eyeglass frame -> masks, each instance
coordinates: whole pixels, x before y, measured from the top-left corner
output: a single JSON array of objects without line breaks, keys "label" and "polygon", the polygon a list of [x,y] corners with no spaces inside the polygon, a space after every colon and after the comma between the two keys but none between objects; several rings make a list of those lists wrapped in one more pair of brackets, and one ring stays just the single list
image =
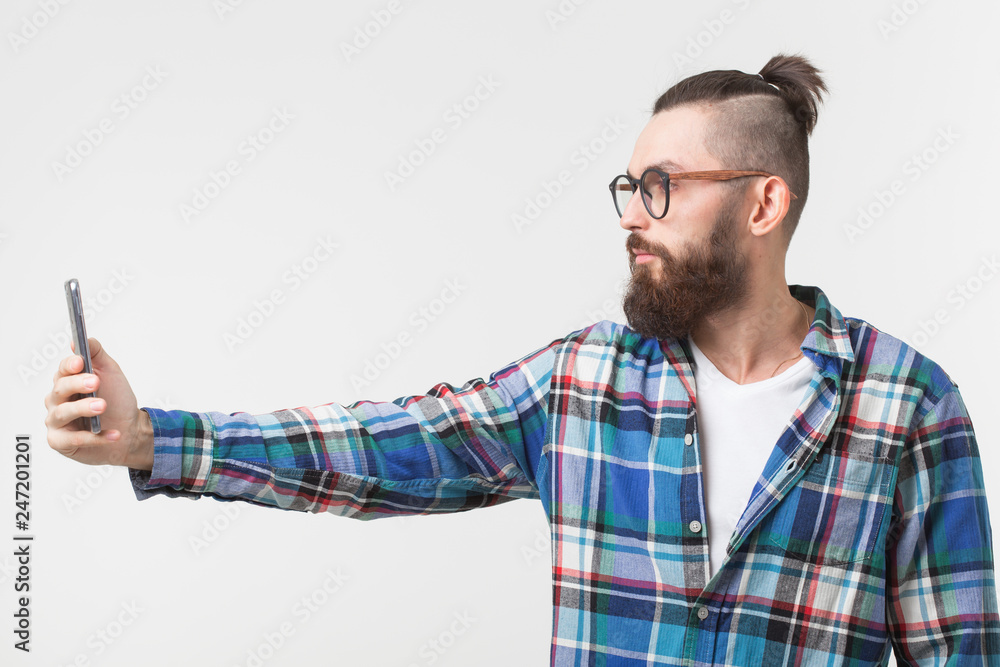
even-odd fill
[{"label": "eyeglass frame", "polygon": [[[654,167],[650,167],[643,171],[639,178],[634,178],[626,174],[618,175],[608,184],[618,216],[623,218],[624,212],[619,210],[615,187],[619,179],[623,177],[627,180],[633,195],[638,187],[641,191],[643,204],[650,216],[655,219],[662,219],[669,209],[670,198],[669,191],[669,183],[671,179],[678,180],[706,180],[721,181],[750,176],[760,176],[771,177],[776,175],[767,172],[746,170],[710,170],[668,173]],[[645,197],[646,192],[642,184],[648,172],[656,172],[664,183],[666,202],[663,213],[659,216],[654,215],[650,209]],[[789,188],[789,193],[792,199],[798,198]],[[622,183],[621,191],[626,190]]]}]

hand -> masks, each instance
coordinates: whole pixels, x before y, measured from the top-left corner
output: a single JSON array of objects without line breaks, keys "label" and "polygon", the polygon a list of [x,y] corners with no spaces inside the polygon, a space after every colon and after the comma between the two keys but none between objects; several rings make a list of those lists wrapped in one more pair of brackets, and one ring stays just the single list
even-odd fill
[{"label": "hand", "polygon": [[[52,391],[45,396],[47,437],[50,447],[73,460],[90,465],[111,464],[151,471],[153,460],[153,433],[148,414],[138,409],[135,395],[117,363],[108,355],[96,338],[88,338],[94,374],[83,373],[83,357],[75,354],[62,358],[54,378]],[[89,431],[89,416],[100,415],[102,431],[95,435]],[[76,395],[97,391],[97,398],[81,398]]]}]

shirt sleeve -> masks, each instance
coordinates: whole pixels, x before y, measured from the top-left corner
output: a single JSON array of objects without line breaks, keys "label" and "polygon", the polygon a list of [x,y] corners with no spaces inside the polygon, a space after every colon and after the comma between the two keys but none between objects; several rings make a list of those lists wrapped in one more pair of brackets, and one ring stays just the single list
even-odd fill
[{"label": "shirt sleeve", "polygon": [[518,499],[540,497],[534,477],[547,424],[546,416],[554,350],[559,339],[491,374],[488,381],[478,377],[458,387],[442,381],[423,395],[402,397],[384,402],[361,400],[349,405],[332,404],[281,410],[265,414],[169,411],[146,407],[154,432],[154,463],[151,471],[130,470],[130,480],[139,501],[157,495],[196,498],[208,495],[222,501],[241,501],[288,510],[331,513],[362,519],[399,515],[463,511]]},{"label": "shirt sleeve", "polygon": [[956,385],[952,383],[950,389],[929,409],[909,438],[900,464],[887,552],[887,622],[896,657],[901,665],[1000,665],[1000,623],[998,619],[991,529],[980,456],[970,417]]}]

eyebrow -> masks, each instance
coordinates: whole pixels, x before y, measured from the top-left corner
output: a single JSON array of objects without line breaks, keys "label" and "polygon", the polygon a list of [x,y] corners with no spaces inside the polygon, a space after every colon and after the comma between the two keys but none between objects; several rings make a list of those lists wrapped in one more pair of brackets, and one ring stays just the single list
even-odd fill
[{"label": "eyebrow", "polygon": [[[652,167],[668,173],[675,173],[684,171],[683,167],[669,159],[665,159],[650,166]],[[635,178],[627,169],[626,174],[631,178]]]}]

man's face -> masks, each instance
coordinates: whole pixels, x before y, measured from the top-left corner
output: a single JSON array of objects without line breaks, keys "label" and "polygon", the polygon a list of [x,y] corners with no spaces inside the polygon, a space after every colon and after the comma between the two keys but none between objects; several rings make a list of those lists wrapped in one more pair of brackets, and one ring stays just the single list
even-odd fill
[{"label": "man's face", "polygon": [[[623,301],[623,308],[630,328],[645,336],[654,338],[685,337],[708,316],[739,304],[747,294],[748,261],[742,248],[741,231],[745,228],[744,197],[740,191],[732,192],[721,182],[684,180],[670,183],[670,201],[666,216],[657,220],[650,216],[637,192],[630,201],[619,224],[631,233],[626,240],[631,276]],[[722,164],[705,150],[703,138],[707,119],[705,112],[690,107],[655,114],[639,136],[627,171],[638,178],[646,168],[669,161],[674,164],[659,167],[668,172],[733,168]]]}]

